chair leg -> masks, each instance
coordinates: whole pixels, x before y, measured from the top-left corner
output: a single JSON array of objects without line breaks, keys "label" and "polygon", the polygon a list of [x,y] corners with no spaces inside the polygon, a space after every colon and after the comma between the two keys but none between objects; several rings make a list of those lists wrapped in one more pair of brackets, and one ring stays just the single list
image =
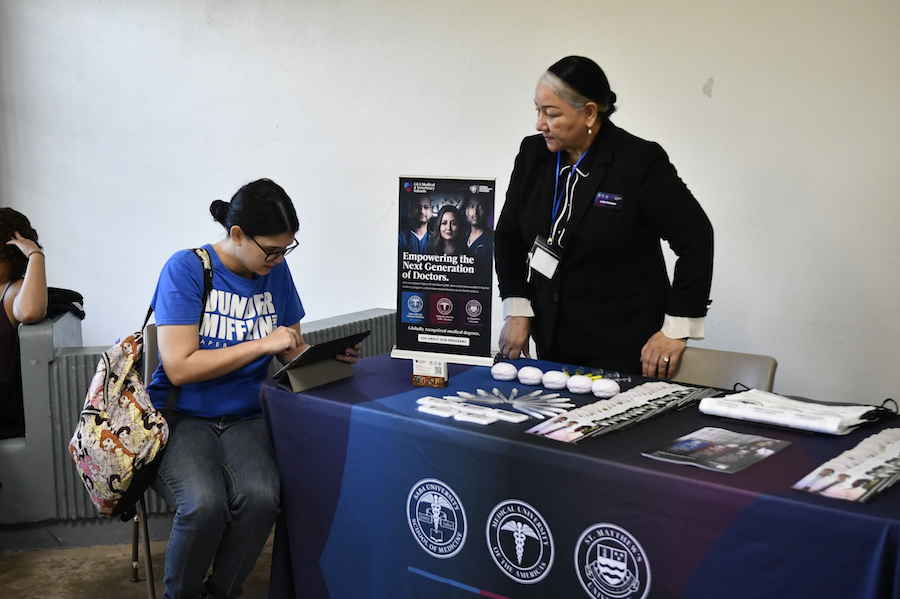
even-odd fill
[{"label": "chair leg", "polygon": [[139,524],[138,522],[139,518],[137,514],[133,517],[133,528],[132,551],[131,574],[130,580],[133,582],[140,582],[138,573],[139,559]]},{"label": "chair leg", "polygon": [[144,542],[145,566],[148,585],[148,599],[156,599],[154,578],[152,564],[152,560],[147,520],[144,497],[141,497],[139,504],[139,511],[142,529],[142,533]]}]

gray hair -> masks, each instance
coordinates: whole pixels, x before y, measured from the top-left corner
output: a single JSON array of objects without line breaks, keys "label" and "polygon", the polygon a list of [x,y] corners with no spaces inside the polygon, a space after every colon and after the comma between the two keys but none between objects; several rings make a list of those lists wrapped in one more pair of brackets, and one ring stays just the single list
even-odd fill
[{"label": "gray hair", "polygon": [[609,105],[601,105],[597,102],[581,94],[564,81],[550,71],[545,71],[538,81],[544,85],[568,104],[578,111],[582,111],[588,102],[594,102],[598,104],[599,112],[604,115],[609,109]]}]

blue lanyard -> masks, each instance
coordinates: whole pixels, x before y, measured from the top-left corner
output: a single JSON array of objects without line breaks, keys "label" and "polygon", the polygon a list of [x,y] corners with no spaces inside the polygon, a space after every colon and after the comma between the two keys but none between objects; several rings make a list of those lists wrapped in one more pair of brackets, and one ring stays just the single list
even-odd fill
[{"label": "blue lanyard", "polygon": [[[560,175],[561,151],[557,153],[557,160],[555,174],[554,202],[553,205],[551,219],[551,223],[555,222],[559,211],[562,198],[562,194],[559,193],[558,186]],[[572,168],[573,171],[577,169],[583,159],[587,155],[588,151],[585,151],[576,163]],[[565,193],[565,188],[562,192]]]}]

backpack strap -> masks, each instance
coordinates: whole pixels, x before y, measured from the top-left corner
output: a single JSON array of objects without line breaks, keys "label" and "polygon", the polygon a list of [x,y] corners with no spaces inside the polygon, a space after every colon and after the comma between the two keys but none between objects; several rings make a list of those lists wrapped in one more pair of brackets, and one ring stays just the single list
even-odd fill
[{"label": "backpack strap", "polygon": [[[213,285],[213,271],[210,257],[208,251],[204,248],[193,248],[192,250],[201,262],[204,273],[204,289],[201,302],[200,323],[202,325],[203,314],[205,313],[205,306],[211,293]],[[175,404],[180,390],[180,386],[171,386],[164,409],[162,411],[164,418],[169,419],[173,413]],[[153,310],[152,304],[148,310],[144,323],[141,330],[145,329]]]},{"label": "backpack strap", "polygon": [[[192,250],[201,262],[204,274],[204,289],[201,302],[201,313],[200,317],[202,323],[202,318],[205,311],[205,306],[213,288],[213,271],[210,257],[208,251],[204,248],[193,248]],[[142,332],[145,329],[153,312],[153,308],[150,304],[141,329]]]},{"label": "backpack strap", "polygon": [[211,293],[213,285],[213,272],[211,263],[211,259],[208,252],[205,248],[195,248],[192,250],[202,263],[204,271],[204,288],[201,312],[201,320],[205,309],[205,305]]}]

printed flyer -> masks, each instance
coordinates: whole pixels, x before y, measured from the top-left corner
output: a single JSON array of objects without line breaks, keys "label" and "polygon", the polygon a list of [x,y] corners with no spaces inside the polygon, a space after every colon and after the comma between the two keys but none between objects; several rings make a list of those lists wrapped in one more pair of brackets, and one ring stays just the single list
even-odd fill
[{"label": "printed flyer", "polygon": [[829,497],[862,503],[866,503],[897,483],[900,476],[900,428],[888,428],[866,438],[855,447],[824,463],[795,484],[792,488]]},{"label": "printed flyer", "polygon": [[754,435],[743,434],[728,430],[714,427],[705,427],[688,435],[681,437],[662,447],[650,452],[642,452],[645,457],[677,463],[691,465],[711,470],[729,473],[737,472],[778,452],[791,444],[787,441]]},{"label": "printed flyer", "polygon": [[401,177],[399,197],[397,349],[435,353],[490,357],[491,309],[491,289],[493,266],[494,213],[495,180],[451,179],[419,177]]}]

